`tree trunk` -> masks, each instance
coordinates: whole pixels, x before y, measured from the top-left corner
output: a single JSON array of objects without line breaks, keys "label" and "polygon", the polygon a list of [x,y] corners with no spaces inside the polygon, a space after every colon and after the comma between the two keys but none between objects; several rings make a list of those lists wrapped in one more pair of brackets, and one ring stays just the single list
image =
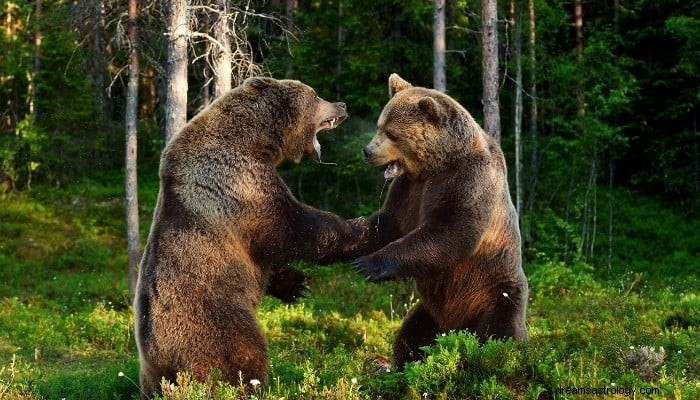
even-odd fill
[{"label": "tree trunk", "polygon": [[230,20],[229,16],[230,12],[229,0],[217,0],[216,3],[218,7],[218,13],[214,27],[214,35],[218,45],[214,46],[213,66],[215,81],[215,98],[219,98],[230,90],[232,80],[231,43]]},{"label": "tree trunk", "polygon": [[582,0],[574,0],[574,4],[575,30],[576,35],[575,35],[577,51],[577,55],[579,60],[582,58],[583,52],[583,15]]},{"label": "tree trunk", "polygon": [[92,73],[93,85],[98,94],[96,97],[101,113],[100,118],[103,125],[107,118],[107,106],[109,103],[109,98],[107,92],[107,84],[105,74],[107,70],[107,63],[105,53],[104,37],[105,25],[104,5],[102,0],[93,0],[92,6],[93,32],[92,64]]},{"label": "tree trunk", "polygon": [[[295,13],[297,6],[297,0],[285,0],[285,28],[288,34],[294,37],[296,33],[294,22],[295,18]],[[286,71],[286,77],[292,77],[294,70],[294,62],[291,53],[289,55]]]},{"label": "tree trunk", "polygon": [[[589,175],[584,200],[582,223],[582,231],[579,249],[579,255],[585,258],[591,258],[594,250],[597,227],[597,193],[596,186],[597,182],[598,156],[597,141],[595,137],[592,137],[587,145],[590,147],[590,155],[591,163],[589,169]],[[583,35],[583,13],[582,0],[574,0],[575,36],[577,52],[577,59],[580,65],[583,61],[584,42]],[[585,121],[586,115],[585,93],[583,81],[579,81],[576,90],[578,106],[578,117],[581,128],[582,137],[586,137],[590,134],[586,129],[586,125]]]},{"label": "tree trunk", "polygon": [[297,7],[297,0],[285,0],[285,27],[288,33],[295,35],[296,34],[294,26],[294,19],[295,11]]},{"label": "tree trunk", "polygon": [[130,43],[130,53],[125,122],[126,128],[125,178],[127,240],[128,262],[128,282],[131,293],[135,293],[138,271],[138,265],[141,257],[140,248],[138,202],[137,167],[137,152],[138,88],[139,69],[137,19],[138,7],[137,0],[129,0],[129,8],[128,12],[129,22],[128,35]]},{"label": "tree trunk", "polygon": [[34,27],[34,44],[33,65],[32,67],[29,92],[30,91],[29,108],[32,124],[36,123],[39,117],[40,112],[37,100],[39,95],[39,89],[37,82],[40,73],[41,63],[41,45],[43,38],[43,34],[41,29],[42,7],[42,0],[35,0]]},{"label": "tree trunk", "polygon": [[482,0],[482,65],[484,129],[487,133],[495,138],[500,144],[501,130],[500,123],[498,65],[499,64],[498,41],[498,31],[497,8],[496,0]]},{"label": "tree trunk", "polygon": [[[31,125],[35,125],[39,119],[40,111],[38,101],[40,90],[37,82],[39,78],[41,66],[41,48],[43,37],[41,26],[42,14],[42,0],[36,0],[35,4],[34,25],[34,46],[33,63],[29,83],[29,110],[31,118]],[[34,155],[29,144],[30,148],[27,163],[27,177],[26,186],[30,191],[32,182],[34,165],[33,157]]]},{"label": "tree trunk", "polygon": [[187,92],[188,88],[187,73],[187,51],[188,17],[189,0],[170,0],[167,14],[168,22],[168,31],[166,35],[168,40],[165,93],[165,143],[169,142],[175,133],[182,129],[186,123],[187,117]]},{"label": "tree trunk", "polygon": [[522,23],[520,10],[516,10],[515,0],[511,0],[511,20],[514,27],[513,37],[514,49],[514,60],[516,72],[515,83],[514,127],[515,147],[515,171],[516,193],[516,207],[519,218],[520,226],[522,226],[523,201],[522,186],[522,142],[521,138],[522,130],[522,115],[523,103],[522,96],[523,92],[522,87],[522,83],[521,39]]},{"label": "tree trunk", "polygon": [[[345,36],[342,23],[339,23],[337,27],[337,50],[336,73],[336,81],[335,86],[336,94],[335,98],[339,100],[342,98],[342,80],[341,78],[343,62],[343,54],[344,42]],[[338,0],[338,21],[342,20],[343,14],[343,0]]]},{"label": "tree trunk", "polygon": [[445,41],[445,0],[434,0],[434,6],[433,15],[434,19],[433,28],[433,52],[434,60],[433,83],[433,88],[439,91],[446,92],[445,55],[446,46]]},{"label": "tree trunk", "polygon": [[529,126],[531,151],[530,156],[530,174],[528,204],[528,209],[531,213],[534,208],[537,190],[538,176],[538,110],[537,87],[537,77],[536,73],[537,69],[536,48],[536,18],[534,0],[528,0],[529,49],[529,75],[530,111]]}]

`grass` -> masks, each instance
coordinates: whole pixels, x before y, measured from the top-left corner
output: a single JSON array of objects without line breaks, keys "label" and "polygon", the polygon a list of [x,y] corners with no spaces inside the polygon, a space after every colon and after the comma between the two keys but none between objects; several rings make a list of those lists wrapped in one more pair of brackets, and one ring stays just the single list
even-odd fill
[{"label": "grass", "polygon": [[[266,298],[257,314],[269,343],[271,363],[269,384],[254,388],[193,382],[184,374],[165,392],[168,399],[220,398],[303,399],[515,399],[590,398],[590,394],[561,394],[561,388],[602,389],[609,391],[599,398],[628,398],[623,391],[634,389],[638,398],[700,399],[700,302],[698,277],[700,248],[700,223],[668,210],[655,201],[622,191],[617,193],[614,220],[614,256],[609,267],[606,254],[598,260],[565,262],[545,243],[529,253],[526,271],[532,287],[527,319],[530,338],[528,343],[492,342],[479,346],[475,338],[463,331],[440,337],[423,363],[408,366],[404,373],[386,372],[394,335],[407,311],[416,301],[408,281],[370,285],[344,264],[326,267],[304,264],[299,266],[312,276],[310,296],[295,305],[284,305],[274,298]],[[44,188],[27,193],[9,193],[0,203],[0,399],[138,399],[138,365],[126,277],[122,182],[112,177],[75,184],[62,190]],[[147,179],[141,190],[142,238],[146,235],[158,185]],[[658,387],[658,392],[648,396],[639,391]],[[602,232],[599,248],[606,248],[608,241]]]}]

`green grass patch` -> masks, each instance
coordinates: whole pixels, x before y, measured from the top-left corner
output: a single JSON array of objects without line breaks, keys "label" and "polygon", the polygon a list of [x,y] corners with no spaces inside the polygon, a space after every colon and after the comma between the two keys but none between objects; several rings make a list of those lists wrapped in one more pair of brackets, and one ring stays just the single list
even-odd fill
[{"label": "green grass patch", "polygon": [[[561,255],[541,240],[559,241],[555,217],[544,212],[542,225],[554,227],[539,233],[541,239],[525,265],[531,288],[528,316],[529,341],[525,343],[490,341],[482,345],[468,332],[453,332],[438,338],[436,344],[426,349],[429,357],[397,373],[390,365],[392,341],[403,317],[416,302],[410,282],[368,284],[346,264],[321,267],[305,263],[298,266],[312,276],[310,296],[291,306],[266,297],[257,315],[268,340],[271,366],[269,382],[263,387],[193,382],[185,374],[167,386],[164,399],[222,398],[277,399],[515,399],[590,398],[590,394],[561,394],[567,388],[619,390],[599,398],[628,398],[621,390],[635,389],[637,398],[700,399],[700,298],[698,282],[700,223],[668,210],[656,201],[625,192],[615,192],[612,258],[604,250],[591,260]],[[29,193],[8,193],[0,205],[0,399],[138,399],[138,359],[133,336],[133,319],[126,282],[123,198],[121,180],[107,176],[60,189],[43,188]],[[158,186],[150,179],[141,189],[141,233],[146,238]],[[610,238],[602,227],[595,246],[606,249]],[[648,395],[639,392],[650,388],[659,391]],[[603,210],[598,220],[608,220]]]}]

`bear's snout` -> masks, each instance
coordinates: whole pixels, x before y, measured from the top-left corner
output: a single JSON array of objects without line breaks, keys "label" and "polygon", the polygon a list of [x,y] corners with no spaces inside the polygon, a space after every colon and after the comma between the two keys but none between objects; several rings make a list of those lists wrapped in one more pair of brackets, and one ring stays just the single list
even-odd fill
[{"label": "bear's snout", "polygon": [[343,102],[338,102],[336,103],[335,104],[335,105],[343,109],[344,110],[348,109],[347,108],[345,103]]},{"label": "bear's snout", "polygon": [[365,161],[369,161],[371,159],[372,155],[372,153],[368,146],[367,146],[363,148],[364,159]]}]

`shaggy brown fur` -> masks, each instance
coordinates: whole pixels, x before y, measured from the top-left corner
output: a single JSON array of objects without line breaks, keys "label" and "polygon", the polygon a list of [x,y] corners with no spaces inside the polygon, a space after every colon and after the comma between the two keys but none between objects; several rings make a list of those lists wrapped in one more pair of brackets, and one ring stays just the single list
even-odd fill
[{"label": "shaggy brown fur", "polygon": [[159,391],[161,377],[174,381],[177,371],[188,371],[196,380],[206,380],[215,368],[224,380],[236,384],[254,379],[264,382],[268,372],[268,358],[265,340],[255,318],[255,310],[266,290],[288,301],[296,297],[303,286],[303,274],[287,266],[293,260],[316,260],[331,253],[350,250],[366,229],[361,219],[348,222],[333,214],[315,209],[297,201],[276,171],[276,165],[285,159],[299,161],[304,154],[321,155],[316,135],[321,130],[333,128],[346,117],[345,105],[321,100],[311,88],[299,82],[261,78],[250,78],[197,115],[169,143],[162,154],[160,169],[160,191],[148,240],[142,261],[135,303],[135,327],[141,367],[140,379],[143,392],[150,395]]},{"label": "shaggy brown fur", "polygon": [[434,90],[415,87],[394,73],[389,80],[391,98],[378,119],[378,132],[364,150],[367,161],[374,165],[386,165],[385,177],[393,180],[386,200],[381,210],[370,217],[371,229],[368,243],[344,257],[366,254],[353,261],[357,271],[371,281],[414,278],[420,302],[405,319],[394,345],[395,364],[400,368],[407,362],[423,357],[419,347],[431,344],[438,333],[466,329],[475,333],[482,341],[489,337],[526,339],[525,315],[528,295],[528,284],[521,266],[521,243],[517,215],[510,198],[504,157],[497,143],[483,131],[464,108],[449,96]]}]

